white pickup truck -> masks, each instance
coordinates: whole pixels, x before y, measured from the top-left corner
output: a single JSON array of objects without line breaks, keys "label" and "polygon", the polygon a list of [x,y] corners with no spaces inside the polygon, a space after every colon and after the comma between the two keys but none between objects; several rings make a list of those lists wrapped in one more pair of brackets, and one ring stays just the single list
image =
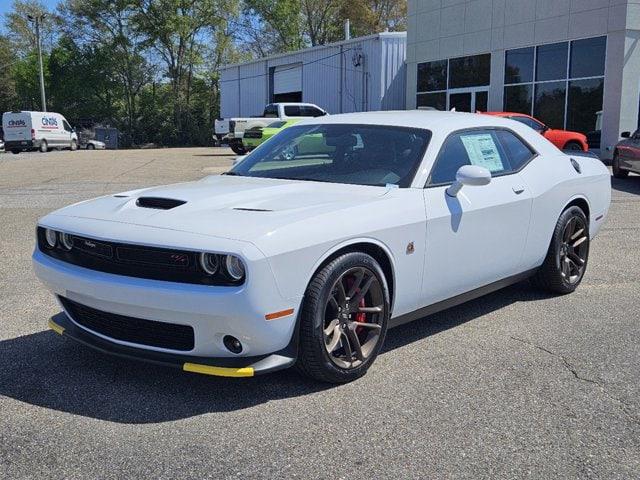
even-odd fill
[{"label": "white pickup truck", "polygon": [[262,117],[235,118],[215,120],[214,129],[214,134],[219,143],[226,141],[234,152],[239,155],[245,154],[246,150],[242,144],[242,140],[245,130],[255,127],[265,127],[277,120],[285,120],[298,118],[323,116],[328,114],[325,110],[313,104],[305,103],[274,103],[266,105]]}]

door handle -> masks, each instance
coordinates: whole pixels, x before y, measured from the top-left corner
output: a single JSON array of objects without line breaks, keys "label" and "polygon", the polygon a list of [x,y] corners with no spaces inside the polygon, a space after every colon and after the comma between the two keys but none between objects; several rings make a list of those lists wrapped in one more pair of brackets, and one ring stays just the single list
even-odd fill
[{"label": "door handle", "polygon": [[525,190],[524,186],[519,186],[521,185],[512,187],[513,191],[516,195],[518,195],[522,194]]}]

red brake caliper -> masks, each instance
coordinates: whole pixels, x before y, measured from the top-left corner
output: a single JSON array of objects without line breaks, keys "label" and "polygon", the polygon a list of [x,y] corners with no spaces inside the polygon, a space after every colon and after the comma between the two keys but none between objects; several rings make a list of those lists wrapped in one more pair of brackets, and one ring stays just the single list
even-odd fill
[{"label": "red brake caliper", "polygon": [[[355,315],[355,321],[361,323],[365,323],[366,321],[366,314],[361,312]],[[365,302],[364,298],[362,299],[361,299],[359,303],[359,307],[365,307]]]}]

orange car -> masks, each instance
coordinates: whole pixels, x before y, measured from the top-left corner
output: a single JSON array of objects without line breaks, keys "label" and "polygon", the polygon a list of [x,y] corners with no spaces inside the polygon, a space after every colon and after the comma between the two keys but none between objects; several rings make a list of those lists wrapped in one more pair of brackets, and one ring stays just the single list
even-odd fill
[{"label": "orange car", "polygon": [[518,121],[529,126],[541,134],[555,145],[562,150],[575,150],[588,151],[587,137],[580,133],[571,131],[552,129],[536,119],[528,115],[520,113],[500,112],[484,112],[485,114],[490,115],[503,117]]}]

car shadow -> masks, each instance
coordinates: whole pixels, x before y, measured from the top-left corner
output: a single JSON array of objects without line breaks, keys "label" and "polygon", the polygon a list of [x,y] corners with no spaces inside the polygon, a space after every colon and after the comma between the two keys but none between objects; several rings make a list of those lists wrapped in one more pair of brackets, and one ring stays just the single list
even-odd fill
[{"label": "car shadow", "polygon": [[[291,369],[253,378],[243,379],[220,378],[187,373],[175,369],[109,356],[89,349],[49,331],[45,331],[0,342],[0,394],[29,404],[82,416],[121,423],[140,424],[165,422],[210,413],[240,410],[274,400],[309,395],[336,386],[318,383],[303,377]],[[386,355],[405,345],[455,327],[516,302],[541,300],[547,297],[534,291],[526,284],[519,284],[418,321],[389,330],[382,353]]]},{"label": "car shadow", "polygon": [[619,179],[612,176],[612,189],[619,191],[633,194],[640,195],[640,176],[632,174],[627,178]]}]

